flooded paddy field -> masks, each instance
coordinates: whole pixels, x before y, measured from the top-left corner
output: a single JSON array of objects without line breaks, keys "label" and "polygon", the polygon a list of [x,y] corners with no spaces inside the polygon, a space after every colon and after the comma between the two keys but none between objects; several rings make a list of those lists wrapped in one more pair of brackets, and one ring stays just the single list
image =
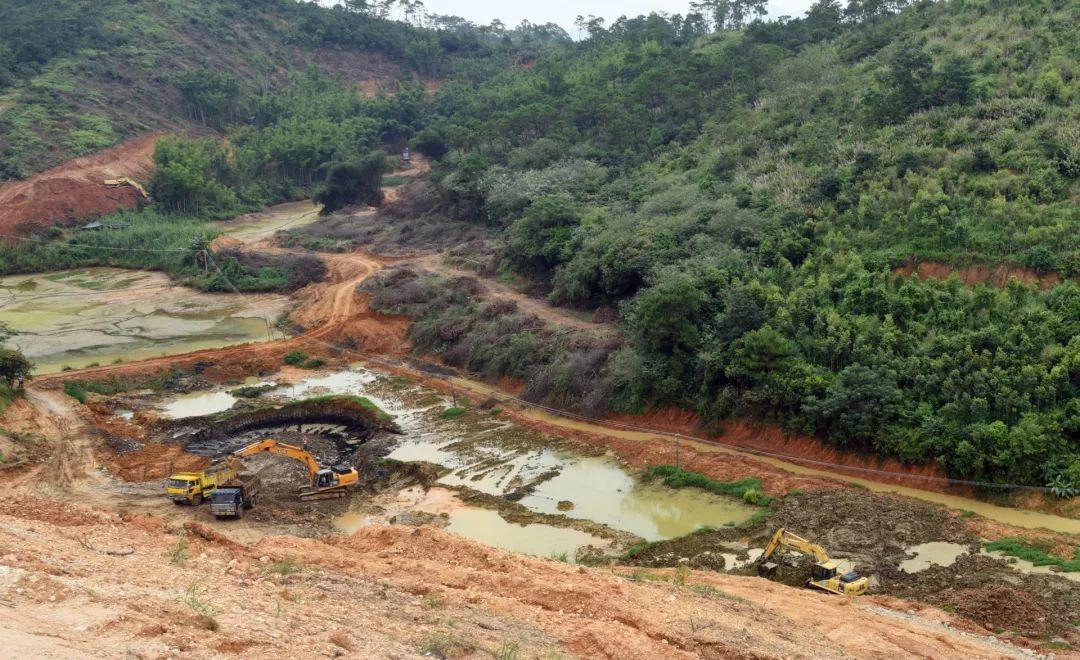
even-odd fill
[{"label": "flooded paddy field", "polygon": [[56,373],[66,367],[75,368],[177,354],[268,339],[267,319],[273,320],[290,305],[287,297],[267,294],[241,296],[203,293],[173,284],[165,274],[109,268],[92,268],[37,275],[23,275],[0,278],[0,320],[19,333],[12,342],[36,364],[36,374]]}]

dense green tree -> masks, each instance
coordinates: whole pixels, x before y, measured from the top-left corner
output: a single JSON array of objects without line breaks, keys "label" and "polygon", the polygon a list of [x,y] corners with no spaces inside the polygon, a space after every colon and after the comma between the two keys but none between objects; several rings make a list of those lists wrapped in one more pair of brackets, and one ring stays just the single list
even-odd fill
[{"label": "dense green tree", "polygon": [[6,387],[10,388],[17,382],[27,379],[31,376],[33,369],[33,364],[19,351],[0,347],[0,380]]},{"label": "dense green tree", "polygon": [[382,202],[381,180],[386,168],[386,155],[380,151],[374,151],[355,162],[334,164],[329,168],[324,185],[315,196],[315,200],[323,205],[323,213],[331,213],[347,205],[360,204],[378,206]]}]

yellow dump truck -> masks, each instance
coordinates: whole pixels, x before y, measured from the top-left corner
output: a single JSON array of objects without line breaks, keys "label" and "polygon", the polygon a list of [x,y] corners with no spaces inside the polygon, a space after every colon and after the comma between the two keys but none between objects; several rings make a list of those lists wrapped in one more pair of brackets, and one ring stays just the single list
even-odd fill
[{"label": "yellow dump truck", "polygon": [[198,506],[218,488],[236,477],[239,464],[234,458],[225,462],[213,465],[201,472],[184,472],[171,475],[166,484],[166,494],[177,504],[189,504]]}]

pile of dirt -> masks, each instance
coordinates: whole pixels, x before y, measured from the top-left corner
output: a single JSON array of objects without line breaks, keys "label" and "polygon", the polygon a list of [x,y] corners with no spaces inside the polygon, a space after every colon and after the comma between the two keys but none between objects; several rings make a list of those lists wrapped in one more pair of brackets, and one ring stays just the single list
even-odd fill
[{"label": "pile of dirt", "polygon": [[126,177],[145,182],[153,171],[153,149],[162,134],[153,134],[131,139],[119,145],[63,164],[21,181],[11,181],[0,186],[0,233],[21,234],[38,227],[56,224],[69,224],[73,221],[110,213],[121,208],[133,208],[143,201],[136,190],[129,186],[110,188],[103,183],[107,179]]},{"label": "pile of dirt", "polygon": [[107,468],[112,475],[129,482],[144,482],[164,479],[177,472],[191,471],[196,472],[206,468],[210,462],[207,458],[188,453],[182,446],[149,443],[134,451],[120,453],[103,448],[97,452],[97,457]]},{"label": "pile of dirt", "polygon": [[849,558],[869,569],[876,570],[885,565],[894,565],[904,558],[907,547],[933,541],[942,541],[977,546],[978,540],[961,521],[943,507],[907,498],[843,488],[839,489],[824,489],[792,494],[782,499],[769,521],[769,528],[784,527],[827,548],[831,556]]},{"label": "pile of dirt", "polygon": [[942,507],[905,498],[844,488],[829,488],[789,494],[774,503],[766,518],[746,526],[703,531],[684,537],[652,544],[626,561],[637,565],[674,566],[678,560],[695,567],[724,569],[719,553],[733,553],[744,559],[750,547],[763,548],[777,528],[781,527],[823,546],[834,559],[848,559],[864,574],[896,570],[910,546],[933,541],[946,541],[978,548],[978,540],[963,523]]},{"label": "pile of dirt", "polygon": [[979,554],[961,555],[952,566],[933,566],[911,575],[897,570],[884,570],[881,575],[882,588],[896,597],[920,601],[958,613],[985,628],[1033,637],[1070,634],[1080,607],[1080,590],[1076,583],[1051,574],[1024,574],[1011,569],[1004,560]]},{"label": "pile of dirt", "polygon": [[969,619],[984,622],[998,631],[1009,630],[1018,631],[1027,636],[1036,636],[1045,628],[1045,624],[1050,614],[1042,599],[1028,592],[1007,586],[1000,586],[984,589],[961,589],[951,590],[941,598],[945,606],[950,607],[957,613]]}]

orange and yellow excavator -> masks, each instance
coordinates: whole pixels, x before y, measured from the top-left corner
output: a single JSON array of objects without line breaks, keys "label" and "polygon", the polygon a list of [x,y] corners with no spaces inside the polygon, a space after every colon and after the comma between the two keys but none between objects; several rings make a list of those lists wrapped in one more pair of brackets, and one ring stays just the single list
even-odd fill
[{"label": "orange and yellow excavator", "polygon": [[279,442],[273,439],[264,439],[234,452],[234,456],[241,458],[247,457],[263,452],[289,457],[305,464],[310,474],[311,484],[299,491],[301,501],[337,498],[346,496],[348,489],[359,482],[359,474],[355,468],[341,465],[329,467],[322,467],[312,454],[304,448]]},{"label": "orange and yellow excavator", "polygon": [[768,561],[778,549],[782,547],[813,556],[815,560],[811,576],[807,582],[807,586],[823,590],[835,594],[855,596],[864,594],[869,586],[869,580],[852,571],[844,574],[839,573],[839,564],[830,559],[823,547],[787,531],[781,527],[774,534],[759,560],[759,574],[766,578],[777,571],[778,565]]}]

